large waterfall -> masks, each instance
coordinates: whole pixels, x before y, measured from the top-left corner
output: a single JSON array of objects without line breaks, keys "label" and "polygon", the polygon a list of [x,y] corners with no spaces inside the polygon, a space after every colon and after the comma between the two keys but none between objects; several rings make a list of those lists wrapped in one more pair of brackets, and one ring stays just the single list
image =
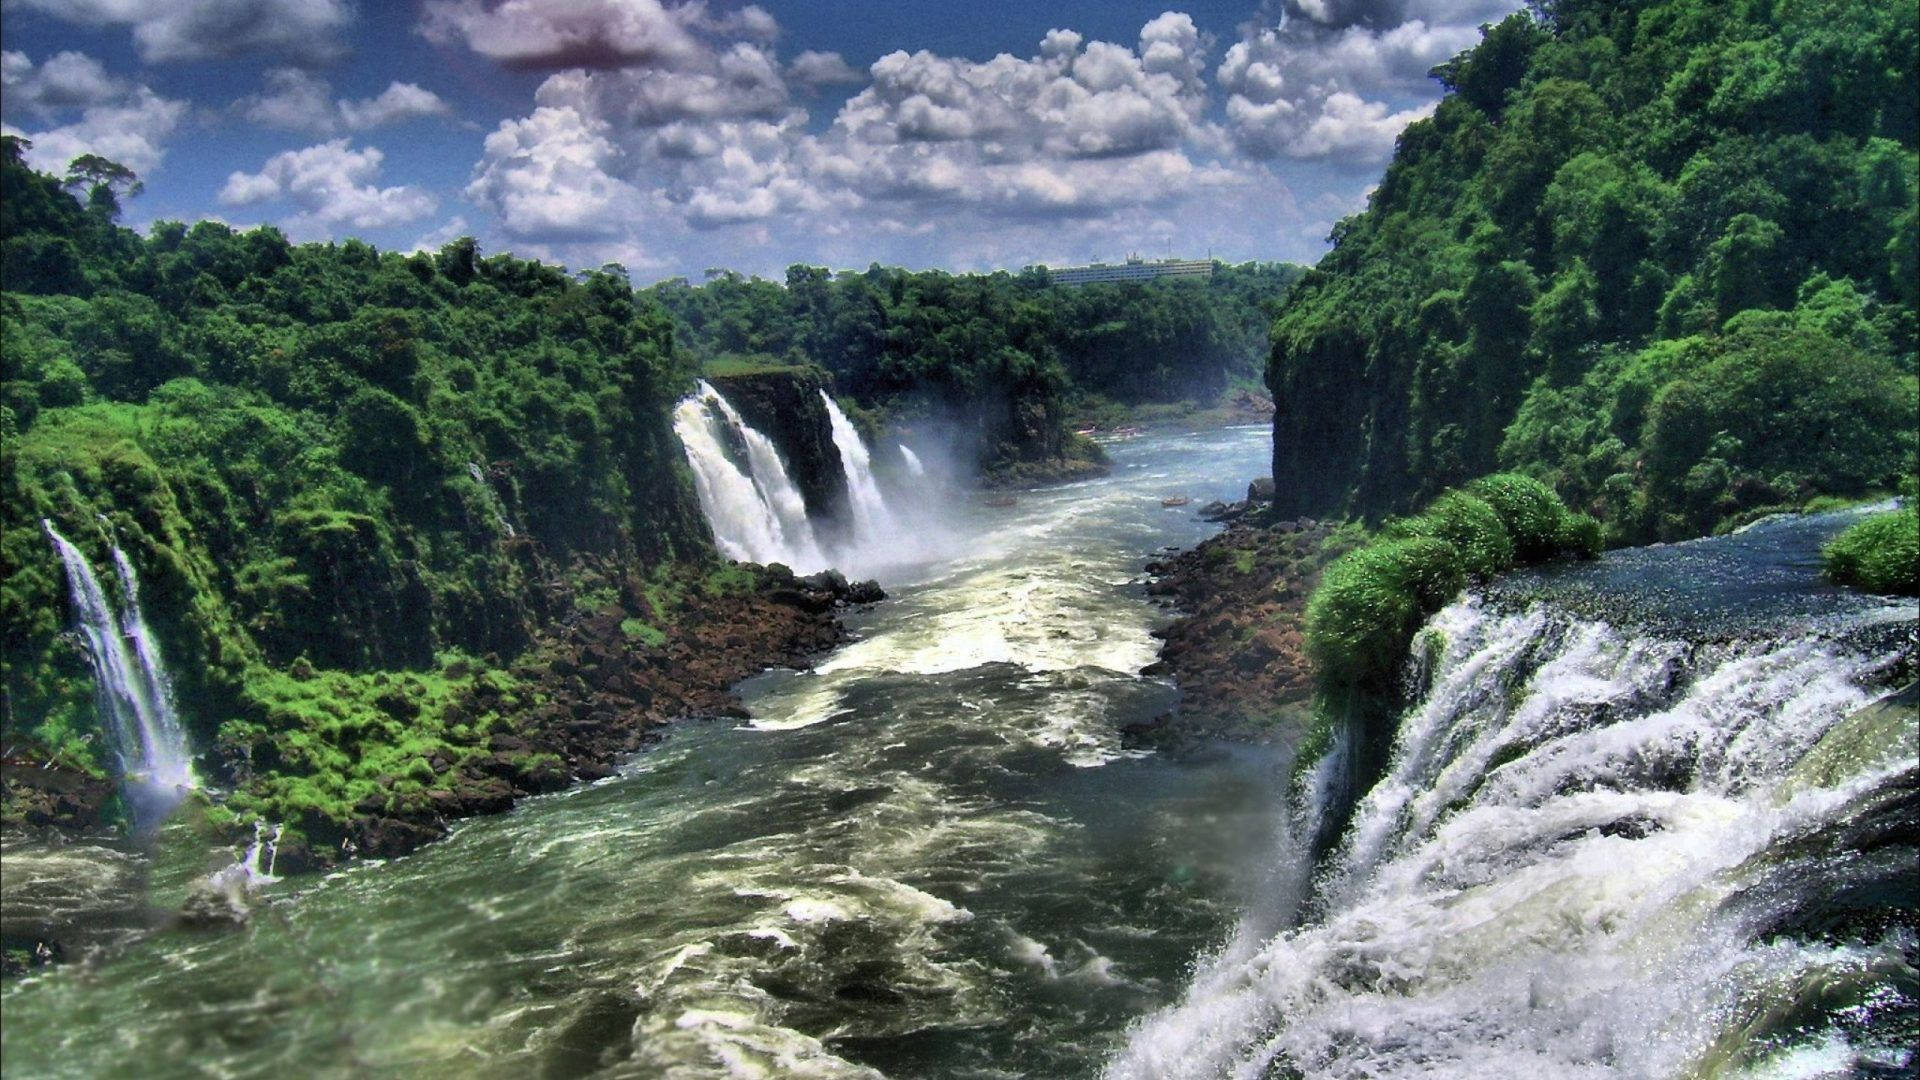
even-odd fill
[{"label": "large waterfall", "polygon": [[[1919,935],[1872,913],[1917,904],[1918,728],[1912,703],[1862,712],[1912,639],[1913,608],[1839,597],[1844,613],[1776,617],[1771,633],[1647,624],[1632,632],[1572,611],[1562,596],[1518,601],[1468,597],[1432,618],[1414,652],[1428,657],[1424,690],[1403,717],[1386,775],[1358,802],[1341,843],[1309,879],[1298,843],[1274,856],[1296,892],[1278,888],[1216,955],[1201,964],[1182,1002],[1140,1024],[1109,1071],[1112,1077],[1649,1077],[1725,1075],[1847,1075],[1913,1063],[1901,1047],[1920,1012]],[[1310,831],[1326,791],[1307,774],[1286,814],[1294,837]],[[1720,586],[1728,576],[1694,564],[1669,581],[1643,580],[1641,593]],[[1681,565],[1729,541],[1709,541],[1595,573],[1625,579],[1661,559]]]},{"label": "large waterfall", "polygon": [[83,553],[57,531],[49,520],[42,525],[64,564],[75,616],[95,673],[100,710],[120,757],[128,796],[137,825],[149,825],[163,817],[196,782],[187,741],[174,707],[171,686],[155,640],[140,608],[137,576],[124,551],[115,545],[113,555],[122,601],[116,610]]},{"label": "large waterfall", "polygon": [[820,396],[829,416],[833,440],[841,460],[855,522],[855,542],[860,546],[886,541],[896,533],[896,527],[872,472],[870,455],[858,432],[829,394],[821,391]]},{"label": "large waterfall", "polygon": [[820,394],[844,477],[851,520],[843,532],[823,542],[808,515],[806,504],[778,449],[765,434],[752,427],[719,391],[702,380],[695,395],[681,402],[675,410],[675,426],[693,471],[698,496],[721,552],[732,558],[766,563],[781,562],[803,573],[833,566],[856,575],[926,556],[939,532],[931,521],[919,521],[914,529],[902,528],[896,508],[890,506],[873,472],[871,453],[848,417],[823,390]]},{"label": "large waterfall", "polygon": [[765,435],[749,426],[719,392],[702,380],[695,395],[676,406],[674,426],[693,470],[697,494],[722,552],[732,558],[763,563],[782,562],[803,573],[827,566],[800,493],[791,479],[777,449]]}]

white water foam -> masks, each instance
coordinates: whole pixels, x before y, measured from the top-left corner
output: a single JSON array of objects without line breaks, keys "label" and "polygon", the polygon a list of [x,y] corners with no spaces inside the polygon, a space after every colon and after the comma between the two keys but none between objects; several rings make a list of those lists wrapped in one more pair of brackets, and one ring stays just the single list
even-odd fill
[{"label": "white water foam", "polygon": [[59,555],[66,572],[74,614],[94,670],[101,713],[121,759],[123,775],[137,821],[143,827],[157,822],[198,783],[192,768],[191,753],[175,709],[171,684],[158,647],[140,606],[137,575],[123,550],[114,545],[113,558],[121,590],[121,604],[114,608],[84,554],[57,531],[50,521],[43,521],[43,529]]},{"label": "white water foam", "polygon": [[[1793,996],[1798,986],[1855,987],[1900,960],[1897,942],[1841,947],[1764,940],[1764,915],[1734,902],[1751,894],[1795,896],[1820,887],[1776,853],[1781,845],[1846,821],[1910,760],[1876,757],[1828,787],[1794,782],[1793,764],[1870,697],[1863,684],[1876,663],[1813,637],[1691,649],[1677,642],[1637,640],[1603,625],[1538,611],[1498,614],[1466,600],[1432,620],[1447,642],[1428,693],[1404,718],[1386,777],[1358,804],[1346,838],[1323,877],[1319,920],[1263,937],[1247,932],[1200,967],[1182,1002],[1138,1024],[1107,1074],[1117,1078],[1332,1076],[1499,1078],[1665,1076],[1697,1069],[1747,1017],[1753,995]],[[1895,738],[1917,737],[1911,716]]]}]

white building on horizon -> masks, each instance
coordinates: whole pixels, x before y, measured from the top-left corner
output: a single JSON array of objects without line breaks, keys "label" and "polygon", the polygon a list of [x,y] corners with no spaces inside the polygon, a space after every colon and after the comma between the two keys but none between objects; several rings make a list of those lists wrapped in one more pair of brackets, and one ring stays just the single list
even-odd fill
[{"label": "white building on horizon", "polygon": [[1212,278],[1215,263],[1210,259],[1198,260],[1171,258],[1150,262],[1135,256],[1120,264],[1095,263],[1091,265],[1048,269],[1051,282],[1056,285],[1078,285],[1107,282],[1141,281],[1169,277]]}]

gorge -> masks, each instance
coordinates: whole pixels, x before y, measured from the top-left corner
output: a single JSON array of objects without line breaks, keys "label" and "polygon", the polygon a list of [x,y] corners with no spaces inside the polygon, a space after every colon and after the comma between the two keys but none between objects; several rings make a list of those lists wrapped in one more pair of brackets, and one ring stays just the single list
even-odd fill
[{"label": "gorge", "polygon": [[[903,50],[861,72],[830,52],[776,64],[773,16],[758,3],[435,3],[379,57],[554,14],[567,70],[543,74],[536,113],[492,132],[411,82],[358,102],[298,67],[261,73],[275,96],[195,103],[206,132],[308,101],[314,147],[225,178],[221,207],[290,200],[286,228],[171,221],[131,168],[93,153],[44,170],[88,125],[19,134],[87,94],[135,94],[75,50],[33,60],[8,37],[0,193],[0,1047],[8,1076],[955,1077],[1815,1080],[1920,1076],[1920,263],[1920,38],[1910,6],[1835,1],[1549,0],[1444,33],[1424,5],[1265,4],[1211,73],[1200,23],[1168,11],[1131,48],[1054,29],[1037,57],[962,64]],[[1182,244],[1170,189],[1186,183],[1226,225],[1329,219],[1317,266],[1216,262],[1206,277],[1059,287],[1044,266],[995,270],[1014,240],[1068,247],[1123,230]],[[435,201],[354,146],[389,108],[488,155],[458,188],[475,207],[516,192],[511,218],[370,241],[326,230]],[[1293,106],[1341,84],[1310,58],[1392,73],[1396,94],[1311,116]],[[767,278],[721,268],[636,286],[634,272],[697,273],[672,246],[750,254]],[[912,245],[928,229],[956,239],[912,266],[869,263],[860,243]],[[1311,141],[1346,194],[1285,188]],[[660,12],[659,40],[573,32]],[[427,137],[387,164],[458,172]],[[49,25],[51,3],[9,6],[6,33]],[[843,113],[825,128],[797,105],[800,83]],[[324,188],[359,208],[332,220],[300,204]],[[534,92],[509,51],[489,90]],[[834,186],[884,163],[871,191]],[[295,171],[334,161],[341,185]]]}]

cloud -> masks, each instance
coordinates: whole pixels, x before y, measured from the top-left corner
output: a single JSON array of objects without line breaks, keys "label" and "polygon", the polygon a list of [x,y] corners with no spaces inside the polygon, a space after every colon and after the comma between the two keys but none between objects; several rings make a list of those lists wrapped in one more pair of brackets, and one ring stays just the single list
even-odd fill
[{"label": "cloud", "polygon": [[688,23],[698,25],[706,18],[704,5],[689,5],[673,13],[656,0],[509,0],[490,7],[481,0],[427,0],[419,31],[436,44],[462,43],[476,53],[510,68],[541,70],[576,68],[608,69],[635,66],[675,68],[698,57],[703,48]]},{"label": "cloud", "polygon": [[460,238],[472,235],[474,231],[463,216],[455,215],[443,224],[417,237],[407,249],[409,254],[437,252],[448,243]]},{"label": "cloud", "polygon": [[238,100],[233,107],[247,120],[267,126],[324,135],[345,131],[358,132],[413,118],[445,115],[451,111],[447,103],[433,93],[411,83],[393,82],[378,96],[357,101],[333,100],[331,86],[326,80],[296,68],[280,68],[267,71],[265,92]]},{"label": "cloud", "polygon": [[375,97],[358,101],[340,101],[338,107],[343,123],[348,130],[362,131],[409,119],[445,115],[450,112],[449,106],[435,94],[415,84],[394,81],[380,94]]},{"label": "cloud", "polygon": [[65,109],[94,107],[121,101],[130,90],[127,81],[109,75],[99,61],[79,52],[63,50],[36,66],[24,52],[7,51],[0,55],[0,87],[4,87],[7,106],[28,108],[44,115]]},{"label": "cloud", "polygon": [[800,53],[787,65],[786,74],[789,81],[811,88],[832,85],[861,83],[865,81],[866,76],[846,62],[839,53],[808,50]]},{"label": "cloud", "polygon": [[[1512,9],[1504,0],[1432,0],[1387,4],[1370,0],[1288,0],[1277,26],[1256,22],[1243,27],[1241,40],[1230,46],[1216,72],[1218,87],[1226,93],[1227,133],[1241,153],[1253,158],[1321,159],[1345,167],[1370,168],[1386,160],[1400,129],[1429,113],[1437,92],[1428,75],[1432,68],[1479,41],[1478,23]],[[1412,108],[1390,104],[1428,98]]]},{"label": "cloud", "polygon": [[351,10],[345,0],[12,0],[12,4],[90,26],[129,26],[140,57],[147,63],[229,57],[258,53],[277,55],[305,64],[327,63],[345,54],[338,35],[351,21]]},{"label": "cloud", "polygon": [[542,105],[525,119],[504,121],[485,141],[482,159],[465,193],[467,197],[492,209],[508,233],[521,238],[573,239],[610,236],[622,230],[622,221],[642,199],[636,189],[613,175],[622,153],[611,140],[608,125],[572,104]]},{"label": "cloud", "polygon": [[0,85],[7,110],[24,109],[38,119],[37,130],[27,130],[9,122],[5,133],[25,137],[34,144],[26,156],[36,169],[61,174],[73,158],[90,153],[110,158],[141,174],[157,168],[165,156],[165,144],[187,116],[188,105],[109,74],[98,61],[78,52],[61,52],[37,65],[23,51],[0,52]]},{"label": "cloud", "polygon": [[298,150],[282,152],[268,159],[258,173],[232,172],[218,196],[220,203],[231,206],[249,205],[274,200],[287,200],[300,210],[287,224],[290,232],[326,234],[332,227],[344,225],[356,229],[375,229],[414,221],[433,213],[438,200],[418,187],[400,186],[381,188],[375,185],[384,155],[377,147],[353,150],[346,139],[337,139]]}]

